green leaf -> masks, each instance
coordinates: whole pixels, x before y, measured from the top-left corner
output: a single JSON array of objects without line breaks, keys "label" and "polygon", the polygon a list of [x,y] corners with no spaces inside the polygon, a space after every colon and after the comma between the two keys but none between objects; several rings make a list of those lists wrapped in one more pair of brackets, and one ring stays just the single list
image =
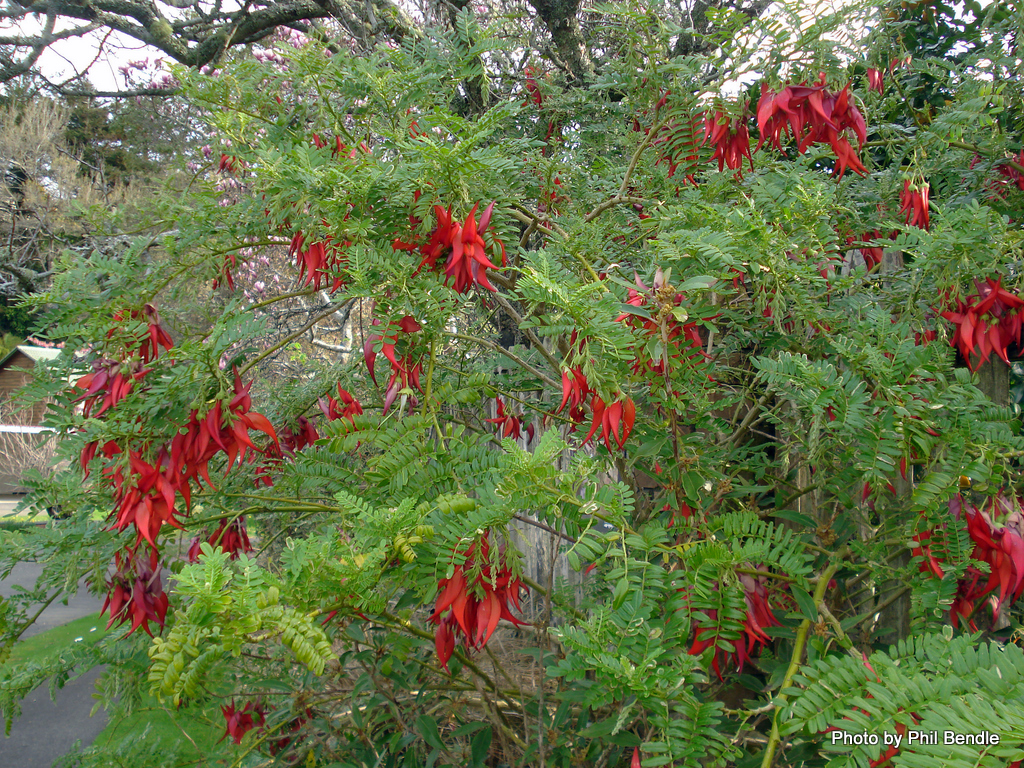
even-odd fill
[{"label": "green leaf", "polygon": [[480,768],[483,766],[489,751],[492,739],[492,732],[490,727],[482,730],[474,736],[471,742],[471,765],[474,768]]},{"label": "green leaf", "polygon": [[444,750],[444,745],[439,737],[438,726],[435,719],[427,715],[421,715],[416,719],[415,724],[417,729],[429,746],[439,750]]},{"label": "green leaf", "polygon": [[774,517],[780,518],[794,522],[804,527],[812,530],[816,528],[816,524],[813,519],[803,514],[793,510],[783,509],[774,512]]},{"label": "green leaf", "polygon": [[813,622],[818,620],[818,612],[814,600],[810,594],[796,585],[791,585],[791,592],[799,607],[801,615]]},{"label": "green leaf", "polygon": [[623,577],[617,583],[613,593],[612,606],[616,610],[621,607],[625,600],[630,586],[627,578]]}]

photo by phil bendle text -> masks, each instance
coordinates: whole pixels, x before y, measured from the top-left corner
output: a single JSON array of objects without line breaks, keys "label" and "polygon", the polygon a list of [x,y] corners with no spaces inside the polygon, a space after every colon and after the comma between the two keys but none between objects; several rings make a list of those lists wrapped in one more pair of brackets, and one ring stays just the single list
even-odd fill
[{"label": "photo by phil bendle text", "polygon": [[[886,732],[882,734],[882,744],[895,744],[898,748],[905,737],[909,746],[913,744],[928,745],[962,745],[997,746],[1000,742],[1000,734],[984,731],[974,734],[966,734],[948,730],[942,732],[942,739],[940,743],[939,731],[930,731],[908,730],[905,735],[897,733]],[[841,744],[854,746],[879,744],[880,740],[878,734],[858,733],[850,733],[842,731],[832,731],[832,744]]]}]

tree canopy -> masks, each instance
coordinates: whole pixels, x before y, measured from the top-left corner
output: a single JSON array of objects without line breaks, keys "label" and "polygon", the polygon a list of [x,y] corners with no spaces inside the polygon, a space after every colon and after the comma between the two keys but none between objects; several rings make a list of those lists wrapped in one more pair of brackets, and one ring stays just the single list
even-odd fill
[{"label": "tree canopy", "polygon": [[[536,5],[552,44],[537,43],[532,19],[465,5],[424,17],[422,31],[344,44],[288,35],[213,68],[172,70],[198,139],[129,234],[116,213],[99,223],[122,238],[107,250],[68,251],[55,263],[52,286],[23,300],[39,317],[37,333],[65,350],[25,395],[47,398],[66,471],[33,477],[35,499],[68,512],[69,519],[0,542],[3,567],[43,551],[47,565],[35,592],[2,603],[7,650],[29,623],[30,607],[87,577],[124,635],[32,664],[0,667],[0,705],[9,721],[25,689],[105,662],[104,703],[130,709],[145,692],[182,716],[208,717],[222,742],[204,753],[144,739],[81,750],[72,765],[197,763],[236,765],[1018,766],[1024,758],[1024,653],[1018,645],[1024,560],[1020,417],[1008,396],[1008,365],[1021,348],[1023,164],[1018,15],[1010,8],[928,3],[847,7],[811,18],[805,9]],[[955,746],[908,735],[951,732]]]}]

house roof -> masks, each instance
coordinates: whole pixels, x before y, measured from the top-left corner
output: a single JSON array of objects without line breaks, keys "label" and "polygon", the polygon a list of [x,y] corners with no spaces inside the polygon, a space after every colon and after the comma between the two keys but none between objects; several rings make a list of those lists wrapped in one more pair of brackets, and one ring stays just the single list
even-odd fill
[{"label": "house roof", "polygon": [[47,361],[55,359],[60,355],[61,350],[57,349],[26,345],[19,345],[6,354],[0,361],[0,368],[4,367],[16,352],[20,352],[29,358],[34,362]]}]

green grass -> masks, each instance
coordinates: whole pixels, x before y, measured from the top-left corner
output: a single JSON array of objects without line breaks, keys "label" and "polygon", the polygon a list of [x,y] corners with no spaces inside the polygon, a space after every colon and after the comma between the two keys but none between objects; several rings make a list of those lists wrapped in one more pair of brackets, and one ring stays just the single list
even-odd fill
[{"label": "green grass", "polygon": [[[111,755],[118,755],[118,765],[131,765],[135,768],[159,768],[221,766],[226,753],[231,753],[233,746],[230,739],[218,742],[224,731],[224,719],[219,707],[220,699],[187,706],[175,711],[169,701],[163,706],[152,696],[144,695],[141,702],[130,715],[123,716],[113,712],[106,726],[90,747],[85,747],[82,752],[80,765],[90,768],[109,768]],[[106,618],[93,614],[41,633],[18,643],[12,651],[10,662],[25,663],[40,660],[77,642],[94,644],[105,636],[123,631],[123,627],[106,630]]]},{"label": "green grass", "polygon": [[19,663],[39,660],[62,648],[66,648],[76,642],[94,644],[111,632],[105,629],[107,621],[97,613],[73,621],[65,625],[48,630],[18,643],[12,650],[10,661]]},{"label": "green grass", "polygon": [[[194,768],[224,765],[225,752],[230,752],[233,745],[230,740],[218,741],[224,733],[224,718],[216,702],[187,705],[176,711],[169,701],[163,706],[153,697],[147,694],[129,716],[120,716],[113,712],[105,729],[98,735],[89,751],[98,757],[104,753],[132,755],[129,763],[135,768],[170,768],[174,766],[187,766]],[[143,734],[145,745],[140,744]]]}]

